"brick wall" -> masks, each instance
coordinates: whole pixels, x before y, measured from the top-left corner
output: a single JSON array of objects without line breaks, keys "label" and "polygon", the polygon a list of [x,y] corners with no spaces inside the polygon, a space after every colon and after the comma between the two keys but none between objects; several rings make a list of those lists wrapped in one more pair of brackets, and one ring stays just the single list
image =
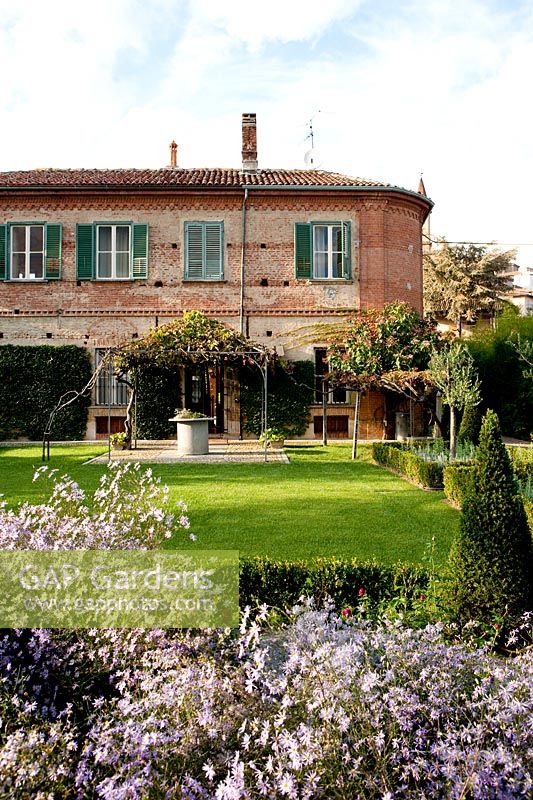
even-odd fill
[{"label": "brick wall", "polygon": [[[92,348],[116,345],[145,334],[152,326],[165,323],[187,309],[198,309],[238,329],[240,320],[240,280],[242,255],[243,191],[212,190],[192,192],[103,192],[0,196],[0,223],[43,221],[62,224],[62,278],[58,281],[0,282],[0,343],[74,343]],[[405,194],[365,191],[284,191],[252,189],[247,194],[244,311],[245,333],[293,359],[313,358],[313,346],[299,344],[295,328],[315,320],[334,321],[351,308],[379,306],[400,299],[422,311],[422,204]],[[144,281],[77,281],[75,262],[76,223],[129,221],[149,224],[149,278]],[[296,280],[294,262],[294,223],[312,221],[351,221],[351,280]],[[184,281],[184,222],[224,220],[224,281]],[[369,410],[368,435],[378,435],[378,429]]]}]

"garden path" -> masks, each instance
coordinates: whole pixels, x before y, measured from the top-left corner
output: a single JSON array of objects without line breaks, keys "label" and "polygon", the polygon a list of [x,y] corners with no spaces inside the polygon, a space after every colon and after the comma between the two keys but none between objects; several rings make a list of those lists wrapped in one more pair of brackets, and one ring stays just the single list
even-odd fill
[{"label": "garden path", "polygon": [[[264,448],[254,441],[222,441],[218,440],[209,442],[209,453],[205,455],[178,455],[176,441],[173,439],[161,441],[139,441],[136,449],[130,450],[111,450],[111,461],[128,461],[158,463],[260,463],[265,461]],[[289,463],[289,459],[284,450],[269,450],[267,452],[267,463]],[[105,453],[85,463],[96,464],[107,463],[109,454]]]}]

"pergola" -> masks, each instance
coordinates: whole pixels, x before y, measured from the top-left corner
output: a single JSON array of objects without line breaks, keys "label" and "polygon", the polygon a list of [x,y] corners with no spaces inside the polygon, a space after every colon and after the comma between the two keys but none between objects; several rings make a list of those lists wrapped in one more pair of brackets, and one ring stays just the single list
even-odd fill
[{"label": "pergola", "polygon": [[[80,391],[70,391],[62,395],[50,415],[43,437],[43,461],[50,456],[51,427],[56,414],[79,397],[92,391],[100,376],[107,371],[110,383],[114,374],[131,389],[126,415],[126,431],[131,442],[136,436],[131,417],[136,404],[137,390],[137,374],[143,366],[181,368],[232,366],[249,364],[260,369],[262,384],[261,431],[265,431],[268,426],[268,367],[276,358],[276,352],[256,343],[232,330],[216,320],[210,319],[197,311],[188,311],[179,319],[153,329],[144,337],[121,346],[109,348],[86,386]],[[111,448],[110,437],[111,397],[108,393],[108,454]],[[265,440],[265,461],[267,443]]]}]

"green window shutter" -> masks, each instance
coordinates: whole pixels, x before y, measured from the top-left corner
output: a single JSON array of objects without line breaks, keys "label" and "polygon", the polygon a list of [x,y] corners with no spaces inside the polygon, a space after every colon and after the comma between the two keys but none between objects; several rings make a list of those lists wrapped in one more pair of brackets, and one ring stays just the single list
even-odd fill
[{"label": "green window shutter", "polygon": [[7,236],[8,226],[4,224],[0,226],[0,280],[6,280],[8,277],[8,259]]},{"label": "green window shutter", "polygon": [[62,226],[59,224],[48,224],[45,226],[46,242],[45,261],[44,278],[49,279],[58,280],[61,275],[61,255],[62,233]]},{"label": "green window shutter", "polygon": [[223,274],[223,265],[222,261],[223,251],[222,243],[223,239],[223,228],[222,223],[205,223],[204,231],[205,233],[204,239],[205,249],[205,278],[222,278]]},{"label": "green window shutter", "polygon": [[76,230],[76,256],[77,280],[90,280],[94,279],[94,228],[93,224],[78,224]]},{"label": "green window shutter", "polygon": [[312,278],[312,226],[309,224],[295,223],[295,268],[296,278]]},{"label": "green window shutter", "polygon": [[343,238],[343,278],[350,279],[352,274],[351,271],[351,249],[350,226],[350,222],[342,222]]},{"label": "green window shutter", "polygon": [[221,279],[223,275],[223,222],[185,222],[185,277],[189,279]]},{"label": "green window shutter", "polygon": [[203,278],[203,251],[204,231],[202,223],[185,223],[185,274],[186,278],[199,279]]},{"label": "green window shutter", "polygon": [[135,279],[146,279],[148,276],[148,224],[135,224],[132,226],[133,252],[133,268],[132,277]]}]

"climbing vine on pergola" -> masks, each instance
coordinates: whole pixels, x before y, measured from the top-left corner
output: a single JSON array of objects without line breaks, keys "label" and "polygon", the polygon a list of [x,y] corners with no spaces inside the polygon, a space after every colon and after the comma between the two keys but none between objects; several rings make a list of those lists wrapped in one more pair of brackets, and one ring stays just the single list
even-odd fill
[{"label": "climbing vine on pergola", "polygon": [[192,368],[202,366],[209,368],[220,366],[236,366],[250,364],[257,366],[261,370],[264,384],[264,405],[263,416],[265,428],[267,416],[267,381],[268,367],[276,357],[275,353],[245,337],[216,320],[207,317],[199,311],[184,311],[182,317],[152,330],[143,338],[125,345],[114,352],[114,369],[120,380],[126,382],[131,389],[125,426],[128,439],[131,440],[131,413],[135,392],[135,373],[147,367],[176,368]]}]

